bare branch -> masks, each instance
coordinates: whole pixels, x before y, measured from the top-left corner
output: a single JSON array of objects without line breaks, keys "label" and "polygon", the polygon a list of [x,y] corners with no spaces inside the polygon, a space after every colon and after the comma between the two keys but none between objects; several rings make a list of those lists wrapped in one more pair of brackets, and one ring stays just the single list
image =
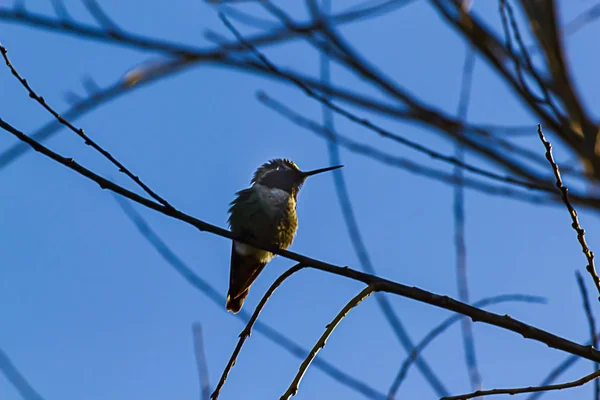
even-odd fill
[{"label": "bare branch", "polygon": [[312,349],[309,354],[301,365],[297,374],[285,393],[281,396],[280,400],[286,400],[297,394],[300,383],[303,377],[311,363],[317,355],[320,350],[326,345],[326,341],[340,322],[353,308],[357,306],[365,299],[378,290],[378,283],[370,284],[357,295],[347,303],[344,307],[327,326],[324,332]]},{"label": "bare branch", "polygon": [[239,340],[231,356],[229,361],[222,374],[217,386],[210,397],[213,400],[217,399],[231,369],[235,364],[240,351],[245,341],[251,334],[252,328],[262,310],[276,289],[288,278],[295,273],[304,268],[303,264],[296,264],[278,277],[263,296],[243,331],[239,334]]},{"label": "bare branch", "polygon": [[600,370],[574,381],[568,382],[561,384],[533,387],[532,387],[501,389],[483,390],[461,395],[446,397],[439,400],[465,400],[488,395],[505,394],[513,395],[517,394],[557,390],[561,390],[581,386],[592,380],[594,380],[600,377]]},{"label": "bare branch", "polygon": [[543,133],[541,124],[538,124],[538,134],[546,150],[545,155],[553,170],[556,180],[556,186],[559,190],[563,201],[568,210],[572,220],[572,227],[577,233],[577,237],[583,252],[587,259],[588,263],[586,269],[591,276],[600,295],[600,277],[598,277],[595,267],[594,260],[594,254],[588,247],[585,237],[585,230],[580,226],[577,213],[571,204],[568,193],[568,189],[563,184],[559,168],[554,160],[552,152],[552,146],[546,139]]}]

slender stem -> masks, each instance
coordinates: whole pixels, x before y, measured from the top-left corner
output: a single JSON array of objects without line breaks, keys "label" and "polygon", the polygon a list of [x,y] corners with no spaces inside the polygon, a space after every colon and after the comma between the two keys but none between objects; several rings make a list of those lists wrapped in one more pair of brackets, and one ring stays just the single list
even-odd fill
[{"label": "slender stem", "polygon": [[371,284],[364,289],[357,295],[347,303],[344,307],[326,327],[325,331],[314,346],[300,367],[295,377],[285,393],[281,396],[280,400],[286,400],[296,395],[301,381],[308,368],[319,352],[326,344],[327,340],[337,326],[351,310],[372,294],[374,292],[378,290],[378,284]]},{"label": "slender stem", "polygon": [[[585,231],[580,225],[577,212],[572,205],[569,199],[568,188],[564,186],[559,168],[553,157],[552,150],[552,146],[546,139],[543,132],[541,124],[538,124],[538,135],[546,150],[545,155],[553,170],[556,180],[555,186],[559,189],[563,201],[569,212],[572,222],[572,227],[577,233],[577,237],[583,252],[588,262],[586,269],[592,278],[592,279],[600,295],[600,278],[596,271],[594,260],[594,254],[588,247],[585,237]],[[600,302],[600,297],[598,299]]]}]

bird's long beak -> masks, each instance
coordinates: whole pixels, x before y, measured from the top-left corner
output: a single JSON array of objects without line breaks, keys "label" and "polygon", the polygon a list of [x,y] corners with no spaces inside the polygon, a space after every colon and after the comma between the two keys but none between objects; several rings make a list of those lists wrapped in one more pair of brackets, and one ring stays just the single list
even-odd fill
[{"label": "bird's long beak", "polygon": [[319,169],[313,170],[311,171],[303,172],[303,176],[306,177],[318,174],[329,171],[341,168],[344,165],[340,165],[336,166]]}]

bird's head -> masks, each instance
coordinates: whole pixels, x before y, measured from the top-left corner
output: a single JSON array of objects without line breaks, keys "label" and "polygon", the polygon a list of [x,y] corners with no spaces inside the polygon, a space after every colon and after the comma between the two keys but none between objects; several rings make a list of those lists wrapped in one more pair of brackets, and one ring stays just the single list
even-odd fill
[{"label": "bird's head", "polygon": [[295,197],[297,193],[303,184],[307,177],[339,168],[343,167],[342,165],[309,171],[301,171],[295,163],[285,158],[274,159],[262,165],[257,169],[251,182],[253,184],[259,184],[271,188],[275,188],[283,190],[287,192]]}]

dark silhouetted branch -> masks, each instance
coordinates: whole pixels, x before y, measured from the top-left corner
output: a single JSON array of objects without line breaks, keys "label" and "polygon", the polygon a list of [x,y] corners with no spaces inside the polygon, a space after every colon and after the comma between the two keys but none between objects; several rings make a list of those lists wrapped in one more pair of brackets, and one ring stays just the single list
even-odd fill
[{"label": "dark silhouetted branch", "polygon": [[218,383],[210,398],[214,400],[218,399],[221,390],[231,369],[235,364],[240,351],[247,338],[251,335],[252,328],[262,310],[276,289],[288,278],[295,273],[305,267],[301,264],[296,264],[278,277],[263,296],[243,331],[239,334],[239,340],[233,352],[227,365],[224,370]]},{"label": "dark silhouetted branch", "polygon": [[324,332],[312,349],[309,354],[301,365],[298,372],[290,385],[286,391],[281,397],[280,400],[286,400],[297,394],[299,387],[301,381],[308,368],[319,352],[326,344],[327,340],[337,326],[350,311],[361,303],[365,299],[378,290],[379,285],[375,282],[374,284],[370,284],[357,295],[347,303],[344,307],[327,326]]}]

